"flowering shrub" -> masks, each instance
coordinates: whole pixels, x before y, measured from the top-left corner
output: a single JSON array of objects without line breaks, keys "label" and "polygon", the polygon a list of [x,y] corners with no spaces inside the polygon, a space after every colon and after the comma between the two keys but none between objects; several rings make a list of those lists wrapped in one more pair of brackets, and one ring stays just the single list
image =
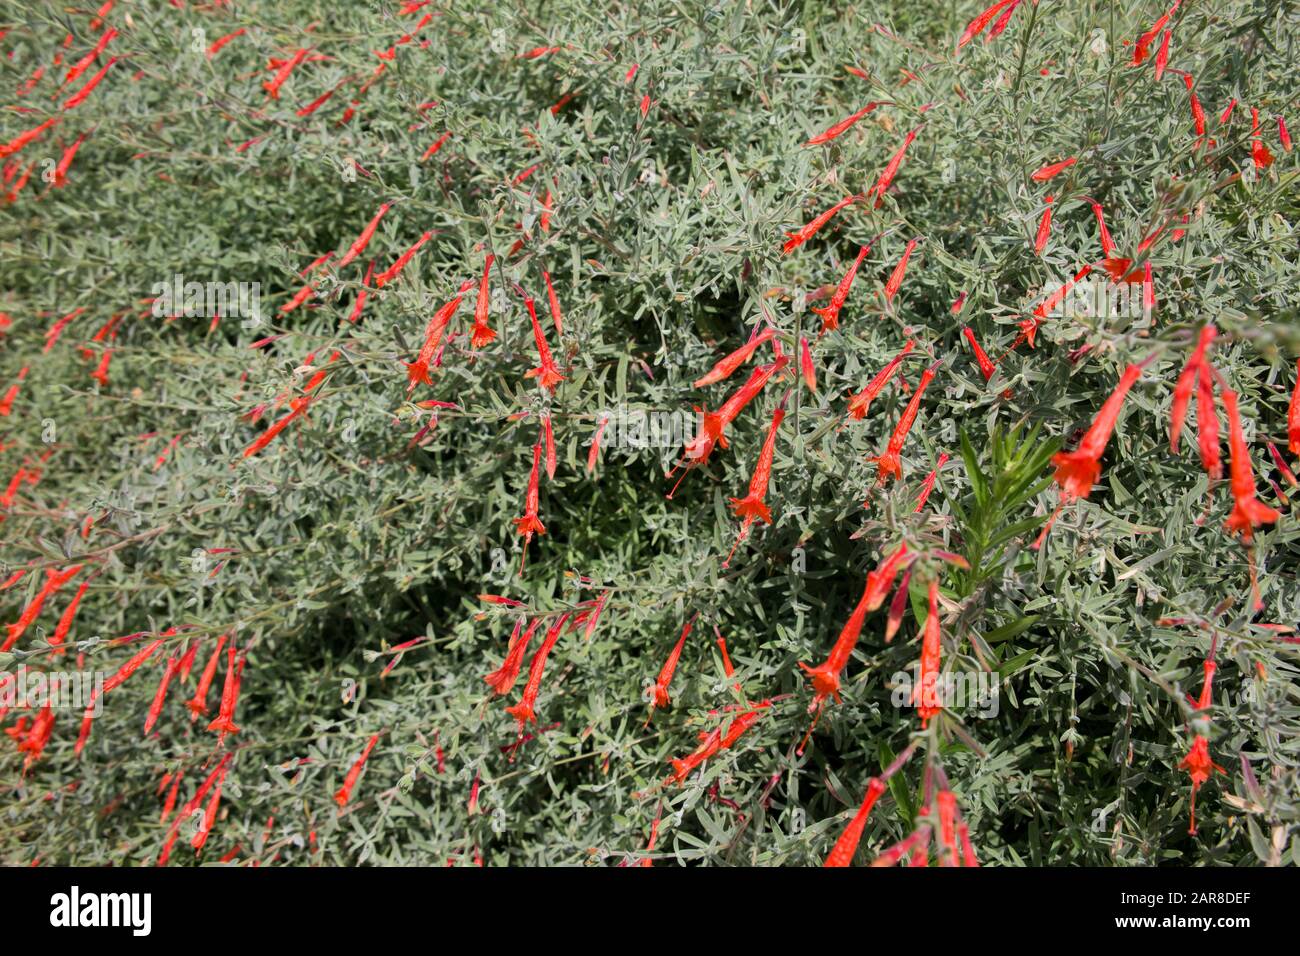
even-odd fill
[{"label": "flowering shrub", "polygon": [[1299,454],[1296,165],[1284,115],[1296,103],[1295,12],[1287,4],[1077,4],[1008,0],[993,5],[680,4],[487,8],[433,1],[117,3],[93,9],[29,4],[0,21],[3,193],[0,215],[0,520],[4,529],[0,860],[9,863],[463,864],[1273,864],[1299,860],[1295,465]]}]

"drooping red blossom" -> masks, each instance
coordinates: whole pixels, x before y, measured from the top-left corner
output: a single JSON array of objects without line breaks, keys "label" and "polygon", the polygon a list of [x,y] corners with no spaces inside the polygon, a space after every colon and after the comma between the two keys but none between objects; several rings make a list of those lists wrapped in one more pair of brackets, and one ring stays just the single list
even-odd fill
[{"label": "drooping red blossom", "polygon": [[862,262],[869,253],[872,243],[859,248],[857,256],[840,281],[828,305],[824,307],[814,307],[812,311],[822,317],[823,324],[821,335],[839,327],[839,314],[848,297],[853,281]]},{"label": "drooping red blossom", "polygon": [[648,724],[656,708],[667,708],[671,702],[668,692],[686,640],[698,615],[696,614],[686,621],[676,643],[670,652],[655,681],[650,693],[650,715],[646,718]]},{"label": "drooping red blossom", "polygon": [[335,794],[334,799],[340,808],[345,807],[350,800],[352,792],[374,747],[377,743],[381,735],[377,733],[370,737],[361,754],[348,771],[343,784]]},{"label": "drooping red blossom", "polygon": [[545,528],[539,518],[538,513],[540,501],[539,490],[539,471],[542,448],[540,441],[533,446],[533,463],[526,494],[524,515],[515,520],[517,533],[524,535],[523,554],[521,561],[520,576],[522,577],[527,554],[527,549],[534,534],[540,535],[545,534]]},{"label": "drooping red blossom", "polygon": [[1141,367],[1129,364],[1125,370],[1118,385],[1103,405],[1075,451],[1056,453],[1051,462],[1056,467],[1055,480],[1062,490],[1062,498],[1067,501],[1087,497],[1100,474],[1100,461],[1115,426],[1126,395],[1141,374]]},{"label": "drooping red blossom", "polygon": [[1036,170],[1032,173],[1030,178],[1038,182],[1045,182],[1050,180],[1065,170],[1074,165],[1077,161],[1077,157],[1071,157],[1062,161],[1045,165]]},{"label": "drooping red blossom", "polygon": [[876,802],[887,790],[886,784],[878,778],[873,777],[869,781],[867,790],[863,800],[856,813],[840,836],[823,864],[825,868],[846,867],[850,865],[858,847],[865,825]]},{"label": "drooping red blossom", "polygon": [[806,242],[843,209],[863,197],[859,195],[851,195],[845,197],[795,232],[785,232],[786,239],[782,248],[782,253],[787,254]]},{"label": "drooping red blossom", "polygon": [[887,302],[891,302],[902,284],[910,257],[920,238],[912,238],[908,243],[902,256],[892,272],[884,287],[884,294]]},{"label": "drooping red blossom", "polygon": [[773,339],[776,335],[776,331],[769,327],[755,335],[745,345],[729,354],[721,360],[704,376],[692,383],[694,388],[700,388],[726,379],[741,365],[745,363],[756,350],[763,344]]},{"label": "drooping red blossom", "polygon": [[898,478],[902,477],[901,453],[908,434],[917,416],[921,399],[926,389],[934,377],[937,369],[941,362],[936,362],[922,373],[920,380],[892,433],[884,453],[872,459],[877,462],[878,474],[878,483],[882,484],[891,476]]},{"label": "drooping red blossom", "polygon": [[1253,466],[1241,423],[1237,393],[1224,387],[1222,397],[1229,424],[1229,435],[1231,486],[1234,506],[1224,526],[1249,544],[1256,528],[1276,522],[1280,516],[1279,512],[1259,501],[1256,496]]},{"label": "drooping red blossom", "polygon": [[745,497],[730,499],[735,515],[743,520],[735,543],[722,566],[727,568],[736,548],[747,535],[754,521],[759,520],[771,524],[771,514],[765,499],[770,480],[777,434],[785,413],[783,402],[775,410]]},{"label": "drooping red blossom", "polygon": [[1175,455],[1178,451],[1180,435],[1185,420],[1187,408],[1192,396],[1201,364],[1204,362],[1207,350],[1216,336],[1216,330],[1213,324],[1208,324],[1200,330],[1198,343],[1179,376],[1175,386],[1171,410],[1170,439],[1170,449]]},{"label": "drooping red blossom", "polygon": [[917,708],[924,728],[929,720],[943,710],[937,686],[941,655],[941,633],[938,603],[938,581],[936,577],[928,584],[928,616],[924,625],[918,682],[913,694],[913,703]]},{"label": "drooping red blossom", "polygon": [[996,364],[989,358],[976,339],[973,330],[965,326],[961,332],[971,346],[982,376],[987,383],[996,372]]},{"label": "drooping red blossom", "polygon": [[849,129],[861,119],[882,105],[887,105],[883,102],[874,101],[869,103],[861,109],[842,120],[832,125],[821,133],[813,137],[804,145],[808,147],[821,145],[833,141]]}]

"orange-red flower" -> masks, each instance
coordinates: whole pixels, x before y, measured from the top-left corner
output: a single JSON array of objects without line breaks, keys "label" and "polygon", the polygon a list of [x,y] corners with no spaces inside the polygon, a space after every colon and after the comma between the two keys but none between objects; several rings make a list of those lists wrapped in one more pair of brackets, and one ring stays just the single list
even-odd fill
[{"label": "orange-red flower", "polygon": [[848,409],[849,417],[860,420],[866,417],[871,403],[880,393],[897,371],[905,358],[915,347],[914,341],[909,339],[903,348],[868,384],[863,390],[850,398]]},{"label": "orange-red flower", "polygon": [[1141,367],[1130,364],[1125,370],[1117,387],[1104,404],[1076,450],[1072,452],[1060,452],[1053,456],[1052,463],[1056,468],[1055,481],[1061,486],[1063,501],[1087,497],[1100,474],[1100,459],[1105,450],[1128,391],[1141,375]]},{"label": "orange-red flower", "polygon": [[1231,490],[1234,500],[1234,506],[1224,525],[1229,531],[1238,534],[1247,542],[1251,541],[1255,528],[1276,522],[1280,515],[1278,511],[1262,503],[1256,498],[1253,468],[1240,419],[1237,393],[1226,388],[1221,392],[1229,423],[1229,437],[1231,480]]},{"label": "orange-red flower", "polygon": [[917,708],[924,728],[929,719],[943,711],[937,686],[941,655],[941,634],[938,603],[938,578],[930,580],[928,591],[928,616],[924,626],[918,683],[913,693],[913,703]]},{"label": "orange-red flower", "polygon": [[940,363],[936,362],[924,371],[910,401],[900,417],[884,453],[874,459],[878,466],[878,481],[882,483],[891,476],[902,477],[901,452],[908,434],[916,418],[922,396],[935,375],[935,371]]},{"label": "orange-red flower", "polygon": [[849,866],[858,847],[865,825],[876,802],[886,792],[886,784],[878,778],[872,777],[869,782],[863,801],[854,816],[838,839],[823,865],[827,868]]}]

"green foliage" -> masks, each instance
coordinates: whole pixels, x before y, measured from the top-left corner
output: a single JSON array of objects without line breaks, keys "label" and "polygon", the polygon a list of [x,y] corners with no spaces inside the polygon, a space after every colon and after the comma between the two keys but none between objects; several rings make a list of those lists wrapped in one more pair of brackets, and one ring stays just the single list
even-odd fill
[{"label": "green foliage", "polygon": [[[982,862],[993,864],[1239,864],[1300,861],[1295,634],[1264,626],[1300,622],[1300,532],[1272,488],[1265,441],[1282,444],[1299,340],[1296,157],[1279,146],[1275,118],[1297,102],[1295,5],[1247,1],[1181,5],[1165,79],[1130,64],[1131,46],[1165,7],[1094,2],[1022,4],[998,38],[952,50],[981,4],[546,4],[487,8],[436,1],[406,16],[397,2],[171,5],[120,0],[108,16],[119,61],[81,106],[60,112],[62,74],[98,40],[84,11],[2,0],[0,98],[0,143],[56,114],[62,122],[16,157],[36,170],[19,199],[0,210],[0,389],[26,376],[0,429],[0,481],[47,458],[2,514],[5,572],[30,569],[0,600],[11,623],[38,591],[46,568],[83,564],[0,665],[116,671],[151,635],[177,628],[139,673],[108,694],[81,756],[74,753],[80,713],[59,710],[46,752],[28,771],[8,736],[0,740],[0,862],[149,865],[166,840],[158,781],[180,770],[184,803],[212,768],[217,739],[183,707],[219,634],[248,653],[219,816],[201,858],[288,864],[610,864],[641,858],[658,815],[657,863],[808,865],[822,862],[868,782],[914,739],[921,744],[867,824],[860,860],[909,834],[926,799],[924,769],[946,773]],[[1251,611],[1245,549],[1221,528],[1231,503],[1225,481],[1209,488],[1188,437],[1174,456],[1166,435],[1173,383],[1205,321],[1220,329],[1211,360],[1240,397],[1261,498],[1286,513],[1254,540],[1265,612]],[[767,386],[669,500],[681,443],[638,443],[624,428],[636,410],[693,421],[692,406],[716,409],[750,372],[700,390],[690,384],[766,322],[792,357],[807,336],[817,365],[816,394],[788,375]],[[1072,313],[1047,319],[1032,350],[1016,339],[1036,302],[1100,253],[1089,197],[1101,203],[1119,251],[1156,275],[1157,311],[1135,319]],[[797,664],[824,661],[872,568],[903,540],[912,548],[911,613],[887,645],[884,610],[873,614],[806,751],[798,752],[812,694]],[[556,615],[608,596],[594,632],[564,631],[546,665],[531,739],[520,740],[505,697],[488,700],[483,676],[500,665],[519,616]],[[941,579],[944,669],[996,677],[997,714],[953,709],[922,728],[894,679],[917,661],[928,580]],[[1065,506],[1041,550],[1030,547],[1058,502],[1049,458],[1088,426],[1128,363],[1154,358],[1127,399],[1091,496]],[[260,283],[264,316],[156,318],[145,301],[176,274],[201,282]],[[469,346],[474,290],[466,293],[430,385],[406,386],[432,314],[479,275],[492,252],[491,345]],[[775,406],[788,395],[767,501],[772,510],[720,567],[739,529],[727,499],[744,495]],[[732,705],[765,699],[771,712],[679,786],[663,781]],[[921,128],[880,208],[859,201],[787,256],[781,239],[848,194],[868,192],[909,129]],[[559,467],[541,479],[542,534],[523,556],[517,531],[543,412],[553,421]],[[941,362],[902,451],[903,477],[878,488],[876,464],[926,365]],[[550,397],[525,375],[538,358],[516,283],[538,300],[542,328],[567,378]],[[1178,766],[1198,731],[1226,770],[1199,791],[1197,837],[1187,834],[1189,778]],[[845,420],[845,395],[862,389],[911,337],[917,348],[862,421]],[[171,690],[155,733],[140,733],[167,659],[199,643],[194,672]],[[663,709],[646,724],[647,691],[688,617],[699,612]],[[433,238],[349,321],[371,257],[380,272],[427,230]],[[835,331],[811,313],[872,241]],[[48,653],[55,624],[80,581],[89,581],[62,660]],[[1173,69],[1191,72],[1215,142],[1195,150],[1187,90]],[[1210,714],[1189,705],[1214,636],[1220,665]],[[331,798],[373,733],[383,734],[344,811]],[[870,100],[889,101],[826,147],[802,144]],[[384,201],[394,203],[360,260],[334,265]],[[1250,162],[1251,105],[1278,161],[1256,176]],[[308,304],[282,314],[312,261],[332,251]],[[267,61],[314,49],[270,100]],[[309,393],[312,401],[260,454],[243,450]],[[921,237],[892,304],[880,292],[910,238]],[[999,368],[985,383],[960,332],[968,324]],[[87,135],[61,187],[41,178],[82,132]],[[1033,238],[1049,192],[1055,196],[1052,240],[1039,258]],[[562,336],[549,319],[541,270],[548,270],[564,313]],[[590,440],[606,412],[614,413],[594,473],[585,468]],[[1068,155],[1079,162],[1046,185],[1029,174]],[[949,453],[926,509],[914,510],[923,479]],[[116,339],[92,339],[113,314],[123,315]],[[47,351],[50,325],[83,308]],[[106,385],[89,377],[106,350],[112,353]],[[735,674],[727,677],[713,628],[725,637]],[[247,31],[209,58],[208,45],[242,26]],[[482,592],[522,601],[524,609],[481,602]],[[428,12],[434,20],[380,60]]]}]

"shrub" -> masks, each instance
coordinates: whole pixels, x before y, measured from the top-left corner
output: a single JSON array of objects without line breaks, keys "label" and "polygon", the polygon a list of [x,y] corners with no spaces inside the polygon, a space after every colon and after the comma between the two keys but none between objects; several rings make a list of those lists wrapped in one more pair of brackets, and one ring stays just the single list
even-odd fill
[{"label": "shrub", "polygon": [[[4,18],[4,141],[58,119],[5,160],[1,384],[10,390],[3,432],[6,611],[15,622],[74,566],[0,660],[6,673],[140,669],[104,694],[79,753],[80,710],[10,707],[1,757],[6,863],[149,864],[179,838],[170,863],[597,863],[821,864],[869,785],[894,770],[862,837],[869,859],[956,805],[983,864],[1191,864],[1295,861],[1297,824],[1296,563],[1300,542],[1270,441],[1284,454],[1298,335],[1295,161],[1278,123],[1297,96],[1291,4],[1232,2],[1175,9],[1163,75],[1160,31],[1139,66],[1132,45],[1165,11],[1156,4],[1007,4],[956,51],[980,5],[667,4],[468,6],[286,2],[197,5],[110,3],[100,16],[37,3]],[[1197,463],[1198,419],[1236,393],[1260,500],[1283,513],[1245,545],[1224,528],[1234,496]],[[870,573],[903,542],[913,556],[901,600],[883,592],[807,742],[814,688],[798,665],[826,661]],[[899,679],[920,658],[933,580],[941,668],[997,699],[920,719]],[[1076,294],[1034,318],[1043,298],[1102,256],[1121,279],[1153,277],[1155,310],[1098,316]],[[1077,445],[1130,364],[1139,364],[1088,496],[1063,501],[1051,456]],[[682,472],[683,440],[777,352],[786,357],[707,459]],[[1168,437],[1175,383],[1208,322],[1218,331],[1205,360],[1213,404],[1193,406],[1178,454]],[[779,405],[767,507],[723,567],[741,526],[728,500],[743,498]],[[532,629],[517,683],[499,698],[484,684],[522,628]],[[728,380],[695,389],[693,382],[764,327],[776,331]],[[911,340],[915,346],[860,420],[846,416],[849,401]],[[1203,735],[1211,760],[1190,835],[1187,753]],[[550,631],[533,725],[510,716]],[[816,313],[868,244],[835,329]],[[652,684],[689,621],[666,707],[649,708]],[[564,380],[545,390],[525,294]],[[881,471],[879,457],[913,403],[898,477]],[[209,730],[233,666],[237,734]],[[858,197],[787,255],[782,240],[848,196]],[[185,708],[209,659],[218,665],[202,720]],[[532,473],[545,534],[519,536]],[[489,255],[488,344],[470,342]],[[820,146],[806,141],[874,100],[884,103]],[[390,205],[356,261],[338,263],[386,203]],[[555,474],[536,456],[545,417],[555,437]],[[64,75],[112,29],[118,33],[61,92]],[[380,288],[376,278],[427,233],[403,270]],[[141,733],[160,683],[171,677],[155,727]],[[986,383],[964,328],[997,366]],[[890,186],[872,191],[913,130]],[[1199,699],[1207,659],[1219,667],[1210,696]],[[806,338],[817,389],[799,377]],[[1204,106],[1206,134],[1195,133],[1191,94]],[[1116,249],[1103,250],[1096,202]],[[116,57],[82,102],[67,104]],[[1043,183],[1033,172],[1075,158]]]}]

